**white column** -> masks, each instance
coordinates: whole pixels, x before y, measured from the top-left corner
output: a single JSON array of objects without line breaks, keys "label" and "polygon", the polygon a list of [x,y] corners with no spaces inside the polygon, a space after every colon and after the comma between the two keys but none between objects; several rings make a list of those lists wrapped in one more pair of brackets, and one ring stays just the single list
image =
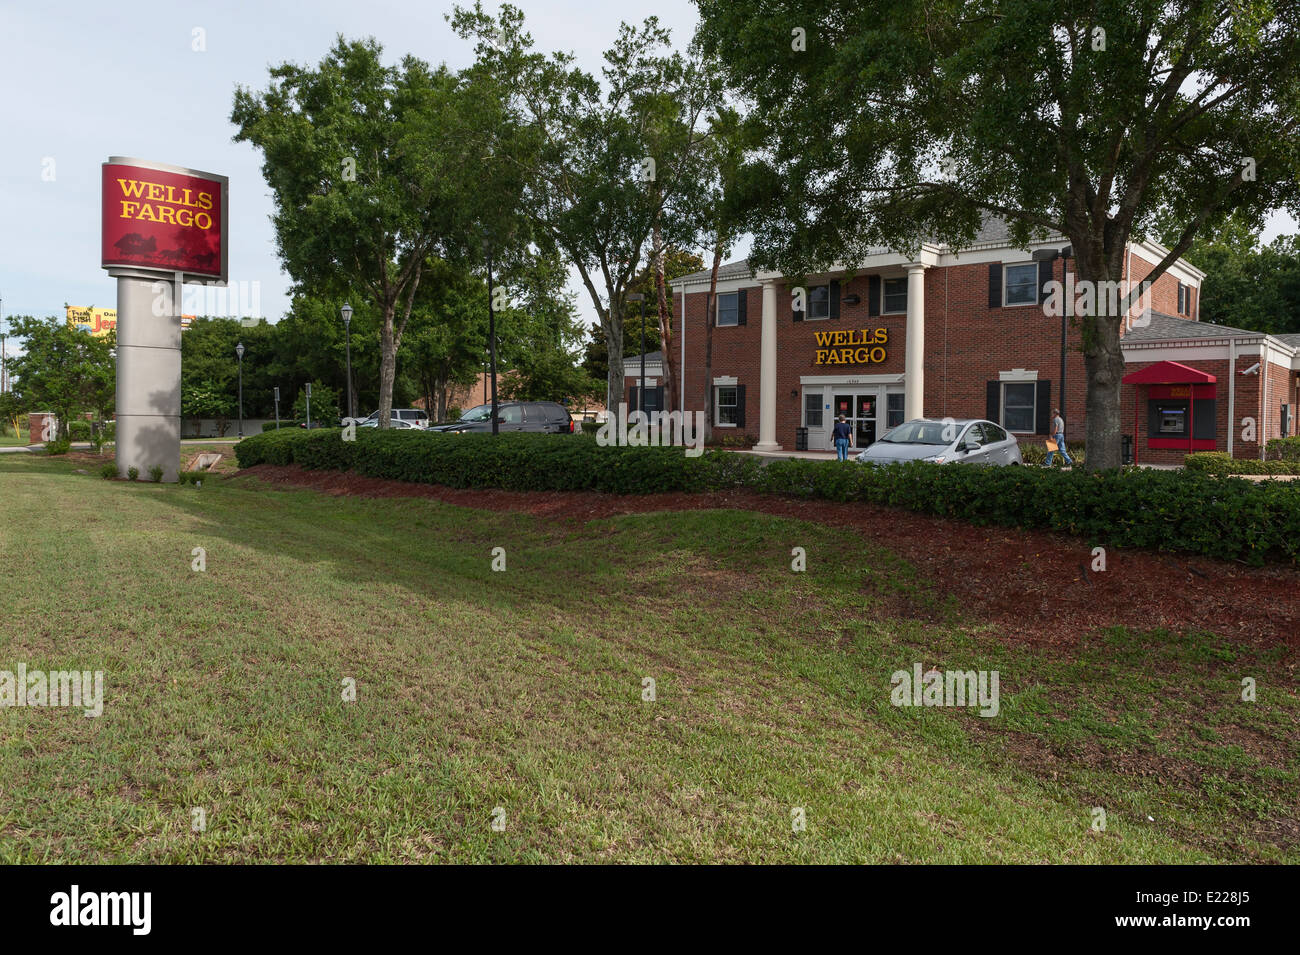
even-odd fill
[{"label": "white column", "polygon": [[775,281],[765,281],[762,285],[762,307],[760,389],[760,419],[759,442],[754,448],[760,451],[779,451],[782,447],[776,442],[777,358],[777,291]]},{"label": "white column", "polygon": [[904,419],[909,420],[924,417],[924,324],[925,304],[924,285],[925,265],[913,264],[908,267],[907,311],[905,353],[905,400]]},{"label": "white column", "polygon": [[[126,476],[129,467],[136,467],[143,480],[154,466],[163,467],[163,482],[176,482],[179,469],[181,400],[180,299],[183,287],[163,276],[155,278],[117,276],[116,462],[120,476]],[[154,314],[155,282],[167,288],[166,315]],[[234,351],[228,357],[234,365]]]}]

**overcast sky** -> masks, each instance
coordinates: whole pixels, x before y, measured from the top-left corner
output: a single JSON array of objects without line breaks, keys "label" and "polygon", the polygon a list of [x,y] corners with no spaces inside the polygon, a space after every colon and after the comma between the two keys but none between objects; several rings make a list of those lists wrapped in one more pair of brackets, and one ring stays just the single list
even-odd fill
[{"label": "overcast sky", "polygon": [[[0,62],[4,62],[6,83],[0,102],[0,292],[4,314],[60,315],[63,304],[115,307],[115,287],[99,266],[100,164],[112,154],[152,159],[230,176],[231,282],[261,282],[260,312],[274,322],[286,311],[288,284],[274,250],[269,192],[260,174],[260,154],[250,145],[233,143],[229,116],[236,84],[264,88],[268,66],[285,60],[315,65],[338,34],[376,37],[394,62],[406,53],[459,68],[469,64],[473,50],[452,33],[444,18],[451,0],[316,0],[309,2],[226,0],[219,2],[73,2],[56,4],[0,2]],[[633,6],[590,0],[517,0],[540,50],[569,50],[592,72],[601,68],[601,53],[615,37],[619,21],[654,12],[684,47],[698,19],[690,0],[664,0]],[[1295,228],[1286,217],[1275,217],[1264,238]],[[585,290],[576,301],[588,323],[595,317]],[[205,52],[193,51],[195,28],[204,30]]]},{"label": "overcast sky", "polygon": [[[274,322],[287,310],[289,279],[281,270],[274,246],[271,197],[260,171],[261,154],[250,145],[233,143],[229,118],[235,86],[265,87],[270,65],[286,61],[316,65],[340,32],[349,38],[375,36],[394,63],[406,54],[459,69],[472,61],[472,47],[454,34],[446,21],[452,0],[356,0],[177,2],[73,2],[54,5],[3,0],[0,4],[0,57],[7,78],[0,99],[0,287],[4,316],[62,314],[63,304],[116,307],[115,285],[99,266],[100,166],[111,154],[149,159],[227,175],[230,179],[230,280],[261,282],[261,313]],[[587,70],[599,71],[602,52],[615,38],[620,21],[654,13],[684,48],[698,19],[690,0],[662,0],[642,5],[554,0],[516,0],[540,51],[572,51]],[[205,30],[205,53],[192,50],[194,28]],[[595,318],[584,291],[577,304],[589,322]]]}]

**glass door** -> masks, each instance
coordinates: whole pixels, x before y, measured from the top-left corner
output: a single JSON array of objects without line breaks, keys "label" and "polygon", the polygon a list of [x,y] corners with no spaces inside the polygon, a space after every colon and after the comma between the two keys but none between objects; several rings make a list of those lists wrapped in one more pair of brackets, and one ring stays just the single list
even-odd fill
[{"label": "glass door", "polygon": [[877,428],[877,397],[876,393],[856,395],[856,402],[854,427],[855,447],[863,450],[876,440]]}]

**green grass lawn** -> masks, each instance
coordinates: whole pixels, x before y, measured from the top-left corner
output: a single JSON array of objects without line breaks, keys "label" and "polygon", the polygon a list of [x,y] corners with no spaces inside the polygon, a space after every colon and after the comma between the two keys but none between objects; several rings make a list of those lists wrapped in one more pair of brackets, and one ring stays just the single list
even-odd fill
[{"label": "green grass lawn", "polygon": [[[200,489],[103,481],[66,460],[11,454],[0,459],[0,669],[103,669],[104,715],[29,707],[0,709],[0,862],[518,861],[653,862],[1141,862],[1300,861],[1295,818],[1300,751],[1295,668],[1277,652],[1230,646],[1211,633],[1175,634],[1132,627],[1088,634],[1076,649],[1037,649],[963,614],[942,588],[868,540],[824,526],[732,510],[640,515],[570,525],[419,500],[363,500],[273,489],[247,478],[211,479]],[[986,720],[970,709],[893,707],[889,674],[916,664],[1000,672],[1000,715]],[[1242,676],[1258,679],[1258,702],[1239,701]],[[791,572],[791,547],[807,549],[808,571]],[[1092,831],[1093,806],[1106,809],[1106,831]],[[191,570],[194,547],[206,549],[206,571]],[[342,700],[343,679],[356,680],[357,701]],[[204,809],[207,831],[192,832],[193,809]],[[505,548],[506,571],[490,569],[496,547]],[[654,702],[642,700],[645,677],[656,681]],[[807,828],[791,831],[797,808]]]},{"label": "green grass lawn", "polygon": [[30,443],[28,431],[24,428],[17,433],[14,433],[10,430],[6,432],[0,433],[0,446],[8,447],[19,446],[28,446]]}]

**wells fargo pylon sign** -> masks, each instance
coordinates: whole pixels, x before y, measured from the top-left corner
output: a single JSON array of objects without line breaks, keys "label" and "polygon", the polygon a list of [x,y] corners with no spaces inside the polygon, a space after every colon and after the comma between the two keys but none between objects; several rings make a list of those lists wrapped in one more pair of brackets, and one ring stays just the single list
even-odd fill
[{"label": "wells fargo pylon sign", "polygon": [[162,467],[164,481],[176,481],[180,454],[181,302],[184,283],[226,284],[228,277],[228,177],[170,165],[122,157],[111,157],[102,165],[102,265],[117,282],[117,331],[116,462],[120,475]]},{"label": "wells fargo pylon sign", "polygon": [[156,163],[114,159],[102,165],[102,266],[162,270],[185,273],[188,280],[225,281],[228,277],[225,232],[228,212],[227,178]]}]

